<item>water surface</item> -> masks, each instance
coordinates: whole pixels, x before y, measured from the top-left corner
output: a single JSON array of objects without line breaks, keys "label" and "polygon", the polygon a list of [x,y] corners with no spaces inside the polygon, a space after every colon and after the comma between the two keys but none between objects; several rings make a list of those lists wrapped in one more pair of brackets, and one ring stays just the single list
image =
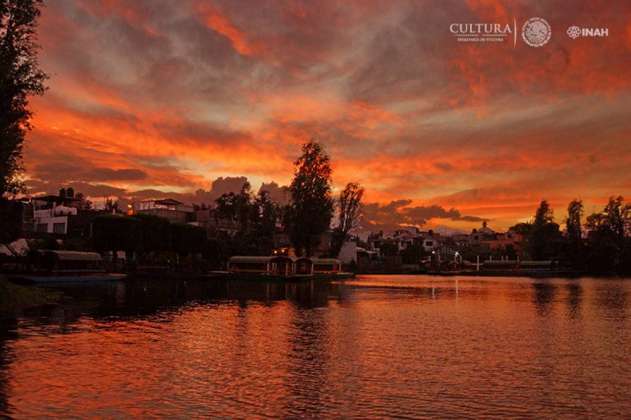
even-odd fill
[{"label": "water surface", "polygon": [[0,338],[0,414],[18,417],[49,415],[123,417],[133,416],[314,417],[507,417],[631,417],[631,281],[616,279],[529,279],[413,276],[365,276],[343,283],[267,284],[229,281],[183,282],[134,281],[91,288],[66,288],[64,304],[28,314],[18,322],[17,329]]}]

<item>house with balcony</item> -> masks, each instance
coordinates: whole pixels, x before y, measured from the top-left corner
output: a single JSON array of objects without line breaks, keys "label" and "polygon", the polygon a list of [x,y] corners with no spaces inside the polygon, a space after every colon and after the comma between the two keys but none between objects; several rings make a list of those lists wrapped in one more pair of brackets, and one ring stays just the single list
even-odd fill
[{"label": "house with balcony", "polygon": [[42,204],[41,200],[35,200],[34,203],[33,217],[34,231],[37,233],[43,233],[61,235],[67,235],[70,217],[78,215],[78,209],[73,207],[69,207],[62,205],[58,205],[54,203],[48,203]]},{"label": "house with balcony", "polygon": [[147,214],[156,216],[167,219],[172,223],[186,223],[193,222],[195,218],[195,212],[193,206],[185,204],[173,199],[167,198],[165,199],[156,199],[144,200],[133,204],[133,212],[139,214]]}]

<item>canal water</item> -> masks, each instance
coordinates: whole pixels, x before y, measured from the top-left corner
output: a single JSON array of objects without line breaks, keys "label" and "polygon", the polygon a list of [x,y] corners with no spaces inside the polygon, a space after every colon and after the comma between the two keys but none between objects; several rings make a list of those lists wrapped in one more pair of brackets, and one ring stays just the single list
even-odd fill
[{"label": "canal water", "polygon": [[271,284],[228,281],[138,281],[87,288],[65,288],[63,304],[25,314],[13,329],[0,337],[0,414],[20,418],[44,416],[121,417],[137,416],[192,417],[406,417],[496,417],[631,418],[631,279],[537,279],[410,276],[362,276],[355,280],[338,283]]}]

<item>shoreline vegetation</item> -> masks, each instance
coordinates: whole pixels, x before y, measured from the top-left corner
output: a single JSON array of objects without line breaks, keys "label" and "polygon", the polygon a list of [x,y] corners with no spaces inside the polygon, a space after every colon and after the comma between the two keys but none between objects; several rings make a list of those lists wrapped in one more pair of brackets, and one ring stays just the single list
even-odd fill
[{"label": "shoreline vegetation", "polygon": [[[583,203],[574,199],[568,206],[564,229],[555,220],[552,208],[546,200],[541,201],[531,222],[513,225],[509,230],[521,239],[496,249],[483,246],[484,236],[496,234],[485,226],[475,234],[482,239],[477,242],[456,243],[450,236],[442,237],[441,251],[450,251],[441,260],[415,242],[402,250],[398,244],[380,234],[378,248],[374,248],[369,241],[351,235],[360,222],[363,189],[356,183],[349,183],[338,198],[333,198],[329,157],[319,143],[312,141],[303,146],[303,154],[295,163],[296,169],[290,191],[290,203],[282,205],[272,200],[265,190],[253,195],[247,182],[238,194],[226,192],[216,200],[211,216],[217,226],[227,225],[231,231],[219,230],[211,231],[199,225],[178,223],[153,214],[123,213],[113,203],[110,211],[86,210],[94,216],[79,236],[68,236],[61,240],[49,235],[30,240],[31,248],[28,254],[14,257],[13,266],[33,267],[33,251],[49,249],[98,252],[107,258],[109,271],[130,273],[196,275],[224,269],[228,259],[235,255],[266,256],[291,252],[298,256],[337,258],[343,243],[353,241],[358,249],[377,251],[380,258],[399,258],[400,269],[360,264],[359,255],[343,269],[358,274],[422,274],[495,276],[499,274],[536,277],[559,275],[628,275],[631,271],[631,204],[625,202],[623,196],[611,197],[603,210],[583,218]],[[12,217],[0,219],[0,242],[5,242],[7,234],[16,224]],[[549,269],[530,273],[533,264],[548,263]],[[321,240],[327,234],[331,236],[322,247]],[[11,201],[0,199],[0,208]],[[430,238],[438,239],[429,231]]]},{"label": "shoreline vegetation", "polygon": [[[332,168],[330,158],[322,144],[313,139],[302,145],[302,153],[294,163],[294,176],[286,191],[289,202],[275,202],[267,191],[253,192],[248,181],[237,191],[223,194],[208,206],[204,202],[193,211],[207,212],[206,226],[196,218],[189,220],[187,214],[169,218],[163,217],[164,203],[152,213],[135,212],[133,206],[126,212],[118,208],[118,202],[109,201],[103,210],[95,210],[83,194],[61,188],[60,197],[37,197],[47,203],[43,209],[68,211],[66,219],[84,222],[76,232],[69,233],[69,223],[56,223],[48,218],[41,231],[34,213],[33,200],[29,203],[31,226],[25,229],[24,203],[15,197],[25,193],[22,150],[30,125],[30,96],[45,94],[47,75],[38,67],[36,30],[42,2],[38,0],[10,1],[0,9],[0,20],[6,28],[0,48],[0,75],[0,102],[4,103],[7,117],[0,120],[0,258],[8,257],[14,266],[31,267],[30,255],[14,253],[5,245],[19,238],[32,238],[29,252],[41,249],[76,251],[95,251],[111,258],[111,271],[140,272],[154,266],[158,271],[201,273],[224,269],[230,256],[253,256],[288,255],[315,257],[338,258],[343,247],[361,222],[363,189],[358,182],[348,182],[336,198],[333,194]],[[347,260],[348,270],[358,273],[388,271],[391,265],[414,265],[417,271],[444,273],[468,271],[473,263],[497,258],[506,263],[500,268],[508,273],[521,274],[528,271],[521,262],[550,263],[549,275],[559,272],[599,275],[631,273],[631,204],[625,203],[622,196],[612,196],[604,209],[583,219],[583,201],[576,199],[568,204],[564,230],[554,219],[551,205],[543,199],[531,222],[516,224],[508,230],[523,239],[498,248],[480,249],[480,242],[447,240],[437,248],[427,249],[417,242],[404,247],[381,234],[380,246],[353,237],[356,246],[371,255],[366,265],[360,267],[359,256]],[[418,232],[425,222],[419,217],[406,224],[396,221],[396,229],[416,228]],[[364,227],[376,232],[382,226],[368,219]],[[376,255],[379,267],[370,266],[372,255]],[[170,202],[177,214],[177,200],[160,200]],[[496,274],[476,271],[476,275]],[[124,262],[118,260],[118,255],[125,255]]]}]

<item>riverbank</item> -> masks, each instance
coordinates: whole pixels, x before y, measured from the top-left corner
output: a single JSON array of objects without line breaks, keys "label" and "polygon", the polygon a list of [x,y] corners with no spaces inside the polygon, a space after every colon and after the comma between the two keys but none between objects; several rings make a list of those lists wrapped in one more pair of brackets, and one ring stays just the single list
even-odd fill
[{"label": "riverbank", "polygon": [[58,303],[60,296],[58,293],[34,287],[23,286],[15,284],[7,280],[5,276],[0,275],[0,328],[4,325],[6,321],[15,319],[22,311],[34,307]]}]

